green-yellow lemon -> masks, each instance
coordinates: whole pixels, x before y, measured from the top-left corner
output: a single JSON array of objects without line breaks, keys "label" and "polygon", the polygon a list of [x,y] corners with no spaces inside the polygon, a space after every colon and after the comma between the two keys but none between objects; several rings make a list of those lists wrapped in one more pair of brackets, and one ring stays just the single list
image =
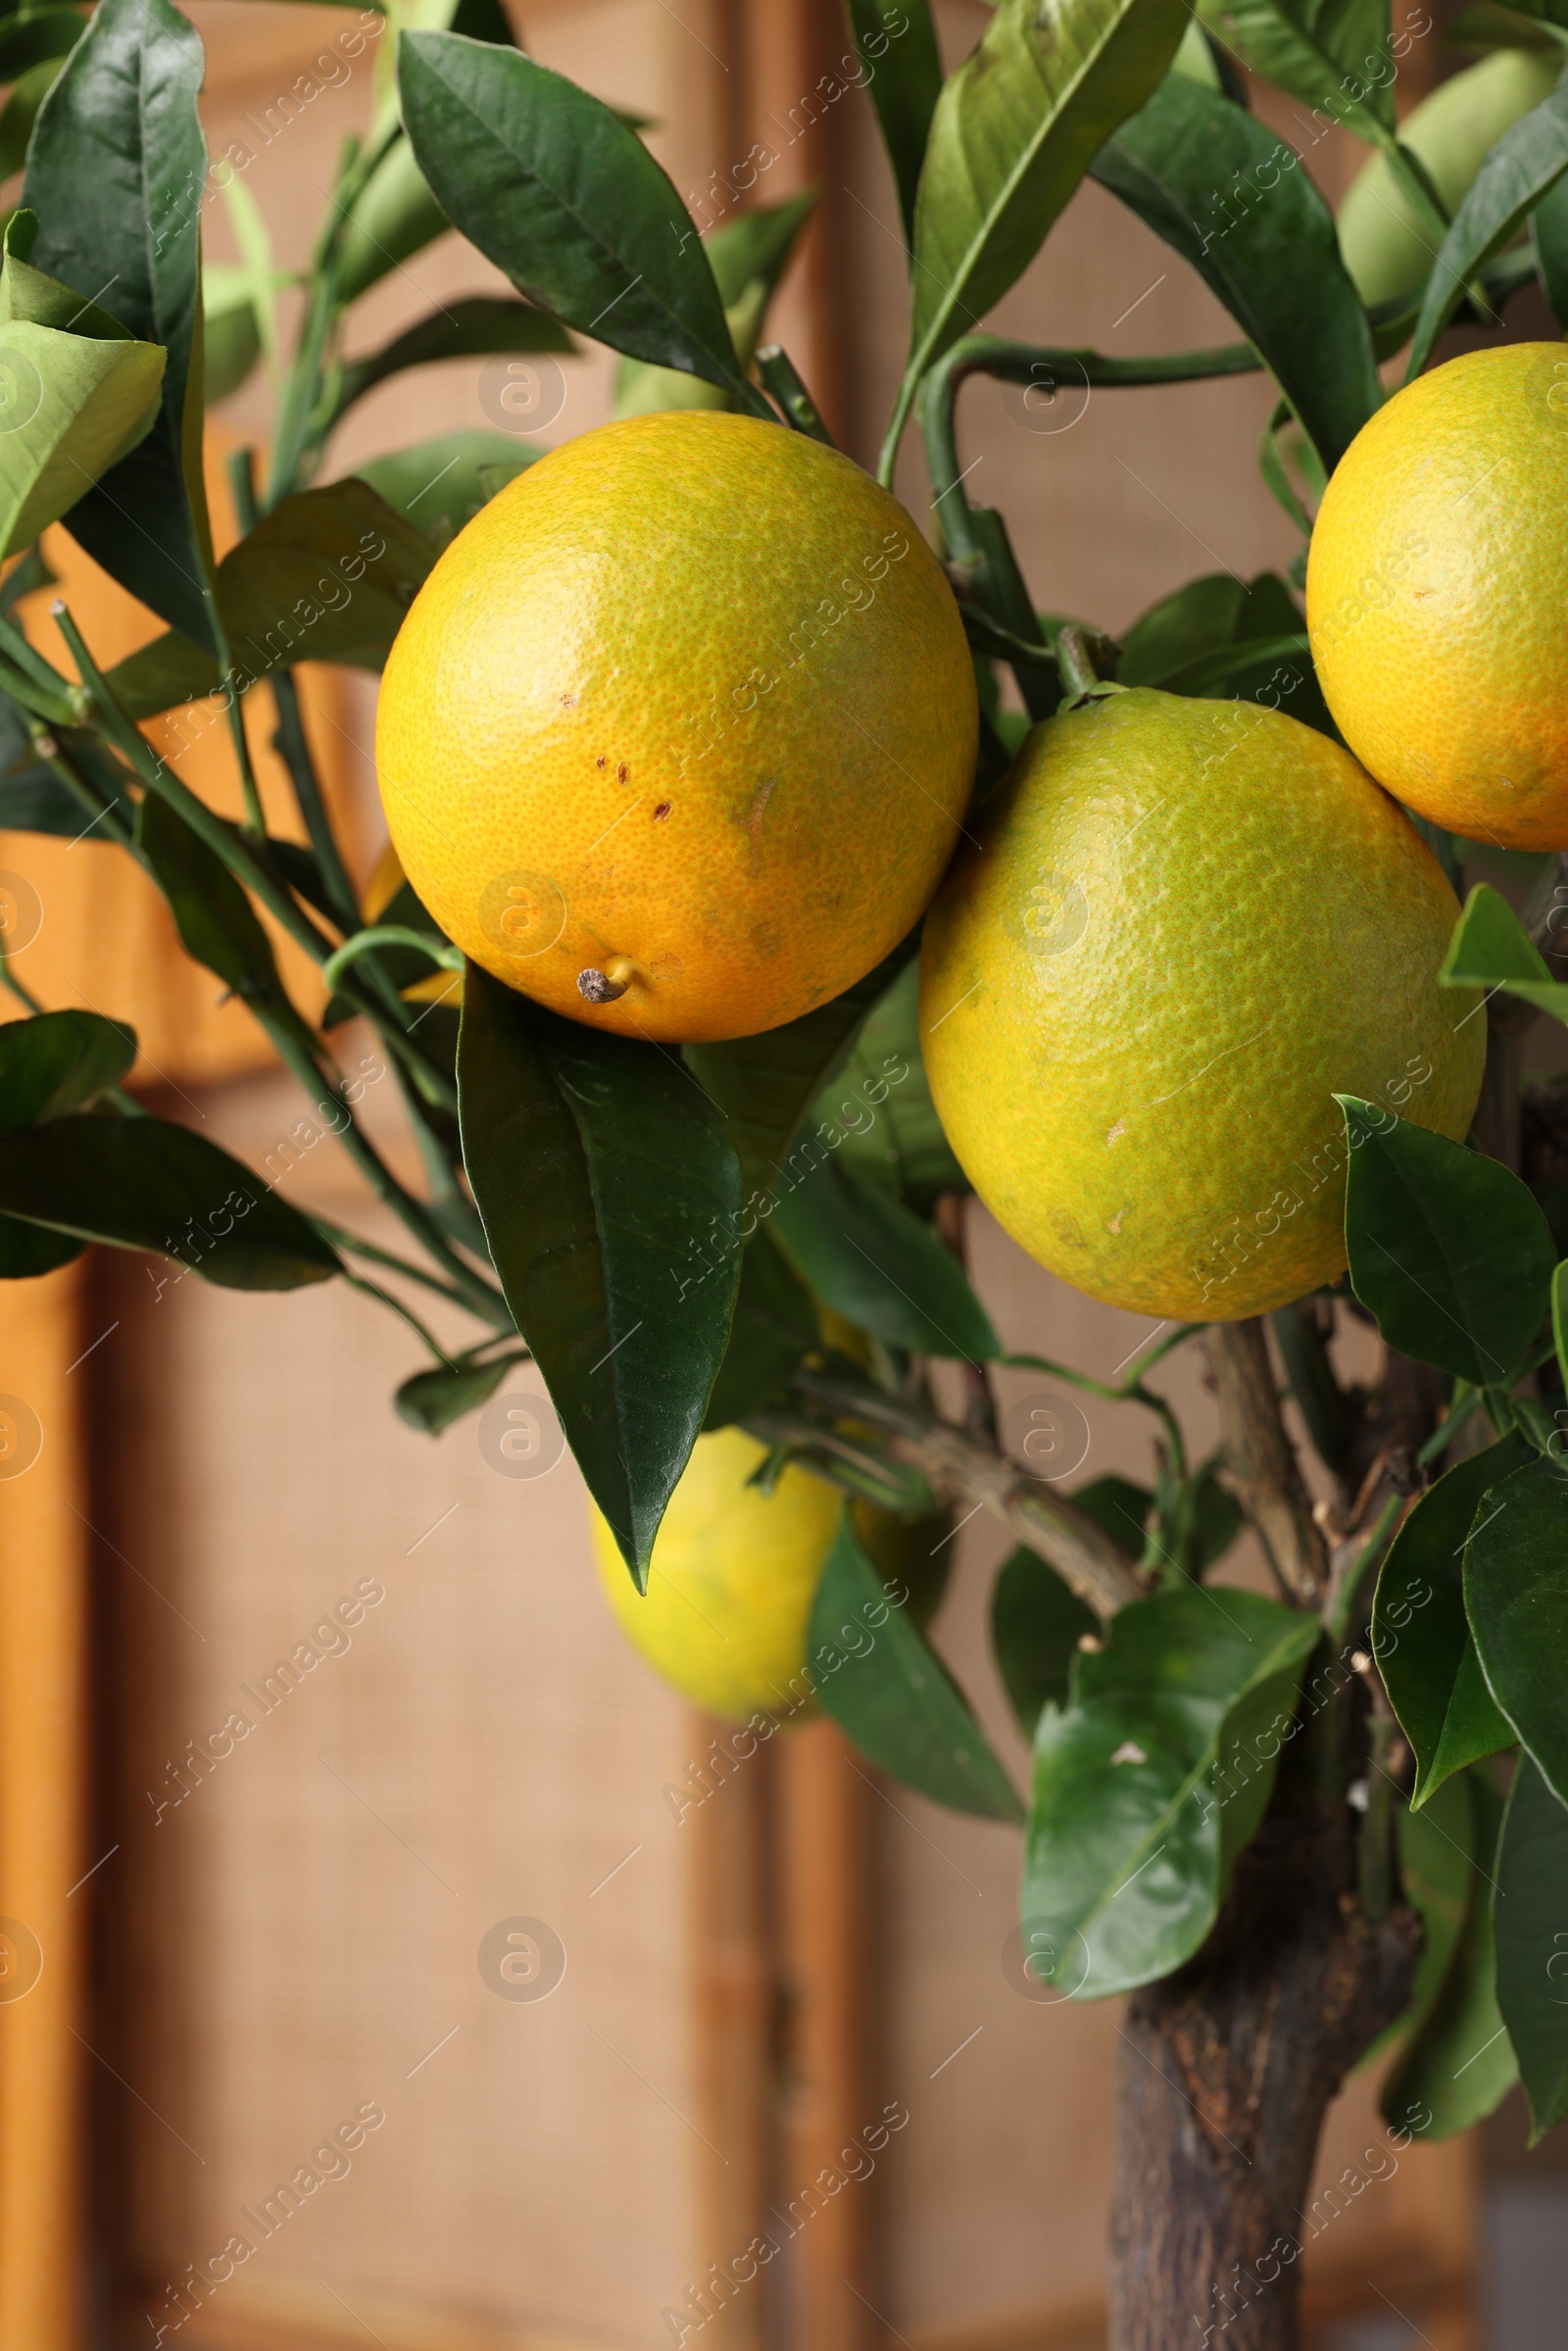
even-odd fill
[{"label": "green-yellow lemon", "polygon": [[448,937],[508,985],[592,1026],[660,1041],[722,1039],[771,1029],[840,993],[878,962],[918,918],[952,854],[971,789],[978,725],[974,673],[956,606],[942,569],[903,507],[847,458],[806,437],[750,417],[691,410],[641,416],[569,440],[507,485],[447,548],[411,609],[386,666],[377,718],[377,767],[389,826],[404,871]]},{"label": "green-yellow lemon", "polygon": [[1350,750],[1388,790],[1428,819],[1475,841],[1527,850],[1568,849],[1568,608],[1560,588],[1568,562],[1568,346],[1557,342],[1516,344],[1469,352],[1400,389],[1363,427],[1332,475],[1313,529],[1307,572],[1307,619],[1315,667],[1332,713]]},{"label": "green-yellow lemon", "polygon": [[1451,1138],[1465,1134],[1479,1091],[1485,1041],[1474,993],[1439,989],[1437,974],[1458,908],[1448,881],[1404,815],[1338,744],[1268,708],[1115,690],[1034,729],[927,915],[921,957],[921,1035],[926,1068],[945,1132],[984,1202],[1033,1257],[1089,1295],[1164,1319],[1222,1320],[1261,1313],[1307,1292],[1344,1270],[1345,1134],[1336,1093],[1360,1096]]}]

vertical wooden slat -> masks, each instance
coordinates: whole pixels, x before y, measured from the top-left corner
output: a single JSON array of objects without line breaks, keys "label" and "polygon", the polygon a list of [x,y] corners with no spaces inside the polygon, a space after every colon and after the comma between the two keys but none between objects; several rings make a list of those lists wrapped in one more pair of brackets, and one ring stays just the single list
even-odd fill
[{"label": "vertical wooden slat", "polygon": [[[765,2229],[773,2173],[775,1965],[771,1884],[770,1783],[773,1759],[770,1746],[758,1746],[744,1762],[709,1767],[712,1791],[685,1816],[682,1833],[692,1837],[693,2009],[700,2133],[709,2144],[701,2163],[695,2288],[705,2304],[719,2313],[701,2327],[702,2342],[715,2351],[761,2351],[768,2338],[769,2270],[743,2259],[754,2238]],[[733,1753],[734,1728],[698,1713],[691,1717],[694,1757]]]},{"label": "vertical wooden slat", "polygon": [[82,1495],[82,1449],[71,1370],[83,1346],[79,1266],[8,1288],[0,1419],[0,2343],[32,2351],[78,2351],[87,2267],[81,2154],[82,2120],[84,1933],[92,1890],[80,1887],[86,1785],[85,1632],[87,1572],[86,1528],[73,1506]]},{"label": "vertical wooden slat", "polygon": [[823,1721],[793,1733],[778,1751],[780,1961],[789,2021],[785,2090],[780,2123],[780,2215],[790,2228],[797,2343],[806,2351],[868,2351],[881,2333],[871,2314],[878,2298],[873,2272],[873,2188],[863,2173],[870,2158],[856,2145],[870,2122],[869,2007],[869,1790],[835,1724]]}]

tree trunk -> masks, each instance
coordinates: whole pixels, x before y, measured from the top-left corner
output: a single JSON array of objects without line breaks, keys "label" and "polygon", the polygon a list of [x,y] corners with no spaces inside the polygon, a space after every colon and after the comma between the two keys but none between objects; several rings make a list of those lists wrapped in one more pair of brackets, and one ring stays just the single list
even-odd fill
[{"label": "tree trunk", "polygon": [[1269,1818],[1238,1862],[1232,1893],[1206,1945],[1184,1969],[1133,1996],[1120,2051],[1111,2228],[1110,2351],[1174,2351],[1213,2344],[1230,2351],[1296,2351],[1299,2343],[1299,2255],[1313,2229],[1304,2212],[1324,2112],[1348,2069],[1404,2005],[1420,1942],[1419,1921],[1401,1906],[1374,1924],[1356,1894],[1356,1815],[1343,1805]]}]

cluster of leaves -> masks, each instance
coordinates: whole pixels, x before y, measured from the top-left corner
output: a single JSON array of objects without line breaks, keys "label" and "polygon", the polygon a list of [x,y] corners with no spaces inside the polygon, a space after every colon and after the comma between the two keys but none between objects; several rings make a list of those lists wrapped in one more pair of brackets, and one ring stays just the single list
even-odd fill
[{"label": "cluster of leaves", "polygon": [[[186,950],[244,1001],[416,1249],[403,1256],[294,1210],[250,1171],[126,1093],[135,1040],[112,1020],[38,1006],[0,1032],[0,1272],[31,1276],[97,1243],[161,1253],[204,1279],[261,1288],[341,1277],[384,1296],[430,1348],[398,1407],[433,1434],[484,1401],[525,1351],[538,1362],[581,1469],[640,1581],[667,1499],[701,1429],[741,1421],[766,1443],[765,1481],[794,1459],[912,1527],[957,1493],[1000,1506],[1024,1538],[994,1590],[994,1647],[1035,1764],[1026,1807],[916,1618],[894,1608],[848,1514],[816,1597],[812,1656],[875,1604],[880,1637],[822,1679],[821,1699],[876,1762],[942,1802],[1026,1824],[1025,1915],[1049,1919],[1062,1986],[1088,1998],[1161,1977],[1201,1945],[1297,1739],[1336,1797],[1364,1796],[1365,1899],[1392,1900],[1395,1846],[1428,1936],[1391,2098],[1449,2129],[1498,2095],[1518,2063],[1543,2126],[1568,2108],[1568,2039],[1556,2011],[1554,1899],[1568,1888],[1568,1756],[1550,1707],[1560,1601],[1558,1425],[1539,1393],[1562,1344],[1562,1273],[1539,1204],[1504,1166],[1350,1102],[1348,1228],[1354,1308],[1447,1385],[1421,1454],[1434,1465],[1485,1416],[1494,1442],[1356,1532],[1322,1608],[1205,1584],[1242,1515],[1146,1377],[1178,1331],[1113,1387],[1001,1347],[935,1217],[963,1184],[925,1089],[913,1007],[913,937],[858,986],[783,1030],[674,1055],[558,1019],[469,967],[455,1012],[454,952],[410,891],[369,909],[344,867],[306,740],[292,668],[304,658],[377,666],[439,547],[527,458],[510,435],[453,434],[323,482],[330,436],[353,403],[400,369],[444,359],[614,348],[620,410],[723,405],[821,437],[809,396],[761,320],[810,201],[758,209],[702,240],[633,124],[517,49],[495,0],[458,0],[442,27],[386,34],[375,123],[346,150],[283,367],[266,232],[229,173],[243,270],[206,290],[240,337],[204,342],[203,209],[222,187],[197,122],[201,45],[171,0],[102,0],[88,24],[57,7],[5,20],[15,107],[48,68],[0,276],[0,369],[19,415],[0,441],[4,551],[20,554],[57,517],[166,628],[106,675],[64,612],[74,678],[49,664],[17,622],[17,599],[45,576],[28,552],[0,598],[0,824],[116,842],[165,892]],[[1444,327],[1535,274],[1564,315],[1568,98],[1555,92],[1500,138],[1451,217],[1395,122],[1397,39],[1380,0],[1210,0],[1195,28],[1184,0],[1001,0],[974,54],[944,81],[925,0],[905,0],[899,39],[870,0],[850,0],[910,249],[910,345],[880,469],[916,416],[986,710],[979,785],[994,783],[1025,720],[1001,706],[1006,669],[1031,719],[1058,706],[1057,623],[1035,611],[999,514],[967,500],[954,418],[967,375],[1124,387],[1261,371],[1275,391],[1262,471],[1297,522],[1381,396],[1380,362],[1425,366]],[[1090,173],[1200,274],[1238,325],[1232,346],[1124,361],[977,333]],[[1295,594],[1291,577],[1196,579],[1109,650],[1123,682],[1259,699],[1327,729]],[[1345,267],[1333,217],[1297,156],[1250,113],[1237,59],[1383,156],[1435,251],[1423,287],[1388,315],[1366,311]],[[1155,1486],[1104,1478],[1060,1501],[1024,1480],[998,1447],[984,1367],[1025,1366],[1157,1417]],[[452,224],[500,267],[516,297],[461,301],[368,355],[345,355],[354,305],[378,276]],[[200,464],[205,400],[249,361],[276,368],[277,423],[265,474],[234,468],[243,536],[215,563]],[[330,1033],[365,1020],[400,1086],[429,1181],[412,1194],[364,1131]],[[1555,1011],[1564,995],[1499,899],[1483,891],[1466,909],[1450,971]],[[248,815],[221,819],[151,749],[136,721],[193,701],[203,723],[229,729]],[[1307,1427],[1337,1473],[1371,1404],[1339,1388],[1312,1314],[1289,1315],[1279,1337]],[[267,832],[237,712],[268,678],[302,838]],[[1568,0],[1488,5],[1482,39],[1568,42]],[[318,968],[327,1007],[309,1019],[283,985],[274,932]],[[1360,1790],[1350,1777],[1383,1681],[1418,1772],[1403,1802],[1391,1724],[1375,1714]],[[480,1327],[461,1349],[425,1331],[410,1299],[433,1295]],[[965,1425],[935,1411],[930,1361],[969,1366]],[[1493,1758],[1519,1750],[1505,1811]],[[321,599],[324,565],[353,593]]]}]

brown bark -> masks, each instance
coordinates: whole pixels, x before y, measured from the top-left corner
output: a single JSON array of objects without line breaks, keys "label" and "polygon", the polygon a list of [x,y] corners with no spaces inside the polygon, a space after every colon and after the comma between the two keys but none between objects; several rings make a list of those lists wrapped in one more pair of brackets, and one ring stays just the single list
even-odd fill
[{"label": "brown bark", "polygon": [[1293,1447],[1284,1427],[1262,1321],[1256,1318],[1209,1326],[1206,1341],[1225,1446],[1229,1485],[1262,1539],[1283,1585],[1298,1601],[1312,1605],[1320,1598],[1327,1571],[1326,1551]]},{"label": "brown bark", "polygon": [[1304,2207],[1325,2109],[1348,2069],[1404,2004],[1421,1935],[1415,1915],[1400,1906],[1374,1924],[1356,1900],[1355,1816],[1345,1806],[1269,1819],[1238,1861],[1232,1892],[1209,1942],[1183,1970],[1133,1996],[1122,2033],[1112,2203],[1110,2351],[1167,2351],[1211,2343],[1229,2351],[1298,2351],[1299,2254],[1314,2229]]}]

